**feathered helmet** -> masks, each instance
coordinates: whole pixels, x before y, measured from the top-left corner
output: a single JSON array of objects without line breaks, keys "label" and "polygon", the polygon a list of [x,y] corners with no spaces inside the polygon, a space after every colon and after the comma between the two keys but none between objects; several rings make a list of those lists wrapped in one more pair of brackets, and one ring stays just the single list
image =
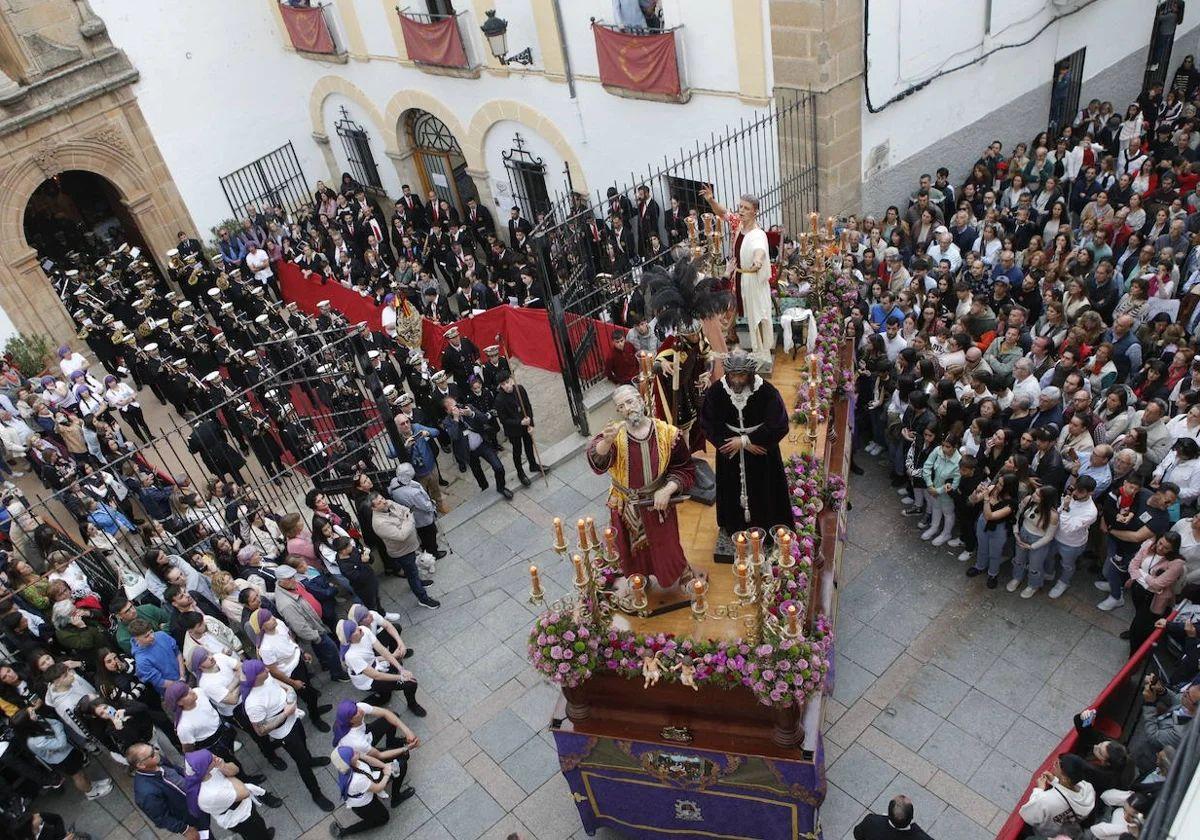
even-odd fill
[{"label": "feathered helmet", "polygon": [[702,328],[702,321],[727,311],[732,301],[730,293],[717,288],[717,278],[701,277],[698,262],[690,260],[676,262],[670,271],[657,266],[647,269],[643,273],[651,310],[660,326],[686,336],[698,334]]},{"label": "feathered helmet", "polygon": [[754,374],[759,370],[759,362],[751,355],[740,349],[735,349],[724,356],[723,363],[724,372],[728,373],[743,374],[743,373]]}]

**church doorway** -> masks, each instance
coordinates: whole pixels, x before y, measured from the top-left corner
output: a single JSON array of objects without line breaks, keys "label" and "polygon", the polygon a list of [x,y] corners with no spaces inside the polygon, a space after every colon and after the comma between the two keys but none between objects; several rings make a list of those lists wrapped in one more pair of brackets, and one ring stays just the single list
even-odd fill
[{"label": "church doorway", "polygon": [[77,253],[85,265],[111,253],[123,243],[147,251],[145,242],[133,217],[125,205],[116,186],[102,175],[82,170],[67,170],[42,182],[27,201],[23,222],[26,241],[37,253],[39,261],[47,274],[66,259],[67,254]]},{"label": "church doorway", "polygon": [[467,171],[467,165],[458,141],[446,124],[432,114],[419,109],[411,109],[406,116],[406,128],[422,186],[422,202],[430,190],[435,192],[440,200],[444,200],[460,212],[464,212],[466,200],[472,198],[478,200],[478,192],[472,179]]}]

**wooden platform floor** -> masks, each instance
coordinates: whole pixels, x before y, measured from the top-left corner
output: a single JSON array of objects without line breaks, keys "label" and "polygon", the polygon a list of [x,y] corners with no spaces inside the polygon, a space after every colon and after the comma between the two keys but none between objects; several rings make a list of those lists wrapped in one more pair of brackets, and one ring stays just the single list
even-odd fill
[{"label": "wooden platform floor", "polygon": [[[738,598],[733,594],[735,575],[733,565],[715,563],[712,557],[717,538],[716,507],[688,501],[677,508],[682,546],[693,568],[706,574],[709,580],[708,615],[704,621],[694,621],[689,605],[646,619],[615,613],[614,625],[621,629],[633,629],[640,633],[666,633],[697,639],[732,640],[746,635],[748,608],[741,605],[737,619],[714,617],[717,606],[738,605]],[[787,406],[793,406],[805,366],[803,350],[794,359],[777,348],[774,359],[774,369],[768,378],[779,390]],[[785,460],[794,454],[814,451],[805,428],[794,426],[780,446]],[[816,440],[816,452],[824,452],[827,423],[823,423]],[[703,455],[710,465],[714,462],[715,451],[710,443]]]}]

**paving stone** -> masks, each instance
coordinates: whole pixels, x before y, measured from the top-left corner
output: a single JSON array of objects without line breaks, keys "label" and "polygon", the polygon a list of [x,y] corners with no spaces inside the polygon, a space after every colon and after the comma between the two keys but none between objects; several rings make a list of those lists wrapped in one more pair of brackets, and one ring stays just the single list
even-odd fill
[{"label": "paving stone", "polygon": [[[505,770],[498,765],[485,753],[480,752],[464,767],[499,805],[506,812],[514,808],[524,800],[527,792],[510,777]],[[538,742],[534,738],[530,743]]]},{"label": "paving stone", "polygon": [[565,840],[581,829],[581,824],[578,811],[566,782],[560,774],[556,773],[518,807],[514,812],[518,819],[527,826],[538,840]]},{"label": "paving stone", "polygon": [[536,731],[546,728],[557,704],[562,696],[558,687],[545,681],[538,672],[532,672],[538,680],[529,686],[521,695],[511,703],[510,708],[532,729]]},{"label": "paving stone", "polygon": [[468,669],[467,673],[479,679],[491,690],[497,689],[513,678],[525,668],[527,663],[524,657],[512,651],[506,647],[493,646],[492,651],[478,660]]},{"label": "paving stone", "polygon": [[1112,670],[1113,674],[1129,659],[1128,643],[1115,636],[1092,625],[1072,650],[1072,656],[1081,657],[1095,664]]},{"label": "paving stone", "polygon": [[501,762],[535,735],[534,731],[509,709],[505,709],[471,735],[473,739],[495,762]]},{"label": "paving stone", "polygon": [[476,840],[504,816],[504,811],[488,793],[478,784],[474,783],[437,812],[437,821],[457,840]]},{"label": "paving stone", "polygon": [[825,838],[841,838],[857,824],[868,811],[863,804],[831,782],[827,787],[826,796],[819,809],[819,820]]},{"label": "paving stone", "polygon": [[985,743],[995,746],[1008,730],[1017,717],[1017,713],[979,691],[973,688],[949,716],[948,720]]},{"label": "paving stone", "polygon": [[864,806],[872,803],[897,774],[896,769],[858,744],[853,744],[826,770],[826,778],[843,790],[848,792]]},{"label": "paving stone", "polygon": [[946,720],[933,733],[918,752],[919,756],[931,762],[954,778],[966,780],[979,767],[991,750],[990,746]]},{"label": "paving stone", "polygon": [[1073,724],[1073,716],[1086,706],[1086,703],[1067,695],[1050,684],[1046,684],[1038,691],[1025,711],[1025,716],[1038,721],[1050,731],[1061,732],[1065,735]]},{"label": "paving stone", "polygon": [[902,610],[877,613],[871,620],[869,624],[889,638],[903,645],[909,644],[921,634],[929,624],[931,617],[922,613],[906,608]]},{"label": "paving stone", "polygon": [[944,671],[935,664],[926,664],[910,681],[903,693],[933,712],[943,717],[949,715],[971,689],[968,684]]},{"label": "paving stone", "polygon": [[1028,718],[1018,718],[996,747],[998,751],[1024,768],[1031,773],[1037,770],[1045,759],[1062,739],[1062,735],[1053,733]]},{"label": "paving stone", "polygon": [[841,646],[843,655],[877,676],[883,674],[903,649],[902,645],[890,639],[873,627],[866,626],[848,644]]},{"label": "paving stone", "polygon": [[943,671],[969,684],[979,680],[998,657],[998,653],[990,648],[977,644],[960,643],[944,650],[940,655],[935,654],[931,659]]},{"label": "paving stone", "polygon": [[857,701],[845,712],[834,726],[829,729],[828,737],[844,747],[852,744],[874,719],[880,710],[864,698]]},{"label": "paving stone", "polygon": [[1010,811],[1019,804],[1018,801],[1030,781],[1030,772],[998,751],[994,751],[986,757],[981,765],[968,780],[968,786],[986,797],[1002,811]]},{"label": "paving stone", "polygon": [[837,652],[835,647],[834,680],[833,697],[843,704],[848,706],[857,701],[876,679],[876,675]]},{"label": "paving stone", "polygon": [[[969,819],[980,825],[989,824],[1000,810],[986,798],[944,772],[939,770],[925,787],[948,804],[949,809],[956,809]],[[946,834],[945,837],[954,837],[954,834]]]},{"label": "paving stone", "polygon": [[932,733],[943,723],[943,719],[914,701],[901,697],[893,700],[884,707],[873,723],[874,727],[914,751],[918,751]]},{"label": "paving stone", "polygon": [[[473,784],[473,778],[456,759],[448,754],[431,757],[430,763],[424,766],[410,768],[415,783],[419,780],[419,786],[415,785],[420,802],[432,813],[436,813]],[[414,761],[420,754],[429,752],[423,747],[413,752]]]},{"label": "paving stone", "polygon": [[1012,710],[1020,712],[1026,708],[1032,699],[1030,688],[1030,678],[1028,670],[1020,665],[1001,658],[996,660],[974,685],[978,690]]},{"label": "paving stone", "polygon": [[[872,726],[863,732],[857,742],[888,763],[902,774],[921,784],[928,783],[938,768],[927,760],[884,733]],[[834,759],[830,758],[827,752],[826,757],[826,764],[832,764]]]},{"label": "paving stone", "polygon": [[532,738],[501,762],[501,767],[527,794],[535,791],[551,777],[560,771],[556,750],[549,747],[539,738]]},{"label": "paving stone", "polygon": [[1072,655],[1066,658],[1048,681],[1051,686],[1076,700],[1084,706],[1089,706],[1111,681],[1115,673],[1113,667],[1097,665],[1083,658]]},{"label": "paving stone", "polygon": [[931,837],[946,838],[954,838],[954,840],[994,840],[995,835],[988,829],[975,822],[954,808],[948,807],[939,816],[938,820],[931,827],[925,828]]}]

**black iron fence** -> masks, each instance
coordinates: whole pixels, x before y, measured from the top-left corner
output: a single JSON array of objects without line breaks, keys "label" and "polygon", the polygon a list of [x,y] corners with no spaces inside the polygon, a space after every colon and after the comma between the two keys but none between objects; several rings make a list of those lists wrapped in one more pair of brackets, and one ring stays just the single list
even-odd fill
[{"label": "black iron fence", "polygon": [[[753,194],[760,200],[759,223],[767,229],[797,230],[804,215],[817,208],[816,118],[815,97],[808,91],[778,90],[772,105],[755,116],[678,152],[646,167],[644,174],[631,172],[624,186],[599,187],[594,198],[577,193],[557,196],[547,224],[533,232],[534,257],[546,296],[570,409],[578,432],[588,434],[583,392],[605,377],[608,350],[596,322],[622,322],[628,300],[638,285],[645,267],[666,262],[673,245],[685,244],[704,254],[714,272],[720,269],[732,246],[728,236],[710,237],[705,227],[710,223],[724,230],[722,220],[707,222],[702,215],[711,211],[698,192],[707,187],[718,201],[734,210],[740,195]],[[657,215],[638,201],[641,187],[657,207]]]},{"label": "black iron fence", "polygon": [[235,218],[245,218],[253,210],[266,206],[279,206],[292,214],[311,200],[308,185],[291,141],[275,150],[219,179],[228,203]]},{"label": "black iron fence", "polygon": [[[247,388],[238,389],[211,408],[153,430],[154,439],[105,460],[92,457],[71,458],[62,440],[46,434],[41,457],[29,456],[46,483],[61,489],[28,497],[9,484],[2,491],[7,528],[10,573],[21,559],[43,574],[53,551],[62,551],[113,591],[140,591],[146,571],[138,559],[146,549],[160,544],[171,555],[216,554],[218,537],[253,543],[251,524],[258,509],[271,517],[301,512],[306,523],[311,515],[304,498],[314,486],[349,511],[349,496],[355,475],[363,472],[384,490],[398,463],[402,444],[378,375],[364,375],[370,364],[358,351],[361,345],[343,328],[304,335],[303,346],[276,347],[280,342],[264,342],[259,353],[268,365],[271,359],[291,360]],[[156,523],[163,527],[157,537],[146,530]]]}]

